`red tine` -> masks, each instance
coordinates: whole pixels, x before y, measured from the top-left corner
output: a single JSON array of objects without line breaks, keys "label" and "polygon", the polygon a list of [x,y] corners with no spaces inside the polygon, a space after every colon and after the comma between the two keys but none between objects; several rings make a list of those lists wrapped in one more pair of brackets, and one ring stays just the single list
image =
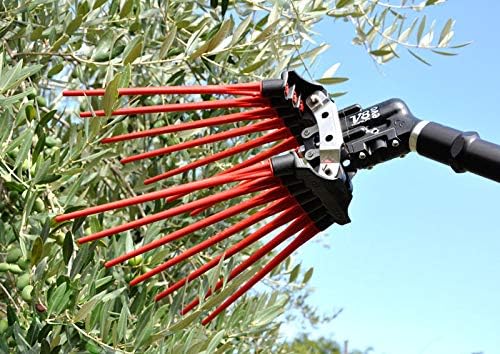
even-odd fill
[{"label": "red tine", "polygon": [[124,164],[148,158],[151,158],[163,155],[197,146],[215,142],[225,140],[239,136],[262,131],[280,128],[284,125],[281,120],[276,118],[277,119],[266,120],[256,124],[233,129],[189,141],[139,154],[124,158],[120,162]]},{"label": "red tine", "polygon": [[300,216],[303,212],[299,206],[295,206],[287,209],[273,220],[250,235],[246,237],[231,247],[221,255],[217,256],[207,263],[194,271],[165,290],[156,295],[155,300],[158,301],[183,286],[186,282],[191,281],[217,265],[223,256],[226,259],[237,253],[244,248],[263,237],[274,230]]},{"label": "red tine", "polygon": [[[262,190],[275,187],[281,185],[278,179],[274,177],[268,177],[266,178],[260,178],[256,180],[251,181],[253,184],[245,185],[238,185],[233,188],[242,189],[247,189],[252,190],[250,189],[258,188],[258,190]],[[194,216],[205,210],[211,208],[215,203],[214,204],[206,205],[202,207],[191,210],[189,215]]]},{"label": "red tine", "polygon": [[[299,145],[294,137],[290,137],[283,140],[283,141],[268,149],[259,153],[253,157],[249,159],[235,165],[234,166],[219,173],[216,175],[222,175],[234,172],[240,169],[265,160],[271,157],[294,148]],[[181,193],[167,198],[168,201],[172,201],[177,199],[185,195],[185,193]],[[195,215],[200,211],[194,210],[190,215]],[[250,181],[243,181],[239,184],[243,184]]]},{"label": "red tine", "polygon": [[[293,202],[286,197],[282,197],[267,208],[263,209],[244,220],[221,232],[209,238],[197,245],[192,247],[184,252],[136,278],[131,281],[129,285],[133,286],[167,269],[213,245],[239,232],[256,223],[284,210],[289,207]],[[225,257],[229,257],[238,252],[238,250],[225,254]],[[217,265],[212,260],[209,264]]]},{"label": "red tine", "polygon": [[252,110],[204,119],[156,128],[109,137],[101,140],[102,143],[110,143],[140,138],[160,135],[169,133],[182,131],[205,127],[227,124],[237,122],[249,120],[255,120],[267,118],[273,118],[277,117],[277,113],[272,108],[257,108]]},{"label": "red tine", "polygon": [[[175,112],[179,112],[195,110],[203,110],[225,108],[261,107],[267,107],[270,105],[267,99],[259,97],[244,97],[232,99],[203,101],[197,102],[156,105],[141,107],[130,107],[118,109],[110,113],[112,116],[123,115],[132,115],[154,113]],[[87,111],[81,112],[80,117],[85,118],[96,116],[106,116],[105,110],[98,110],[94,111]]]},{"label": "red tine", "polygon": [[220,175],[231,173],[236,171],[240,169],[254,164],[265,160],[281,153],[295,148],[299,145],[294,136],[286,138],[281,142],[273,146],[242,162],[235,165],[219,174]]},{"label": "red tine", "polygon": [[[276,186],[281,184],[280,180],[275,177],[269,177],[265,178],[261,178],[254,180],[246,180],[251,183],[243,184],[239,182],[236,188],[250,188],[255,185],[256,186],[266,186],[266,188],[273,188]],[[211,207],[210,205],[201,208],[193,209],[188,215],[194,216]],[[178,195],[173,195],[174,201],[177,197],[181,197],[186,194]],[[169,196],[166,200],[171,201]]]},{"label": "red tine", "polygon": [[211,225],[245,211],[270,202],[276,199],[273,194],[277,193],[281,187],[274,187],[248,200],[205,218],[165,236],[155,240],[134,250],[109,261],[105,265],[106,267],[110,267],[134,257],[159,247]]},{"label": "red tine", "polygon": [[[302,230],[306,223],[310,222],[310,221],[307,215],[303,215],[288,226],[285,230],[280,233],[270,241],[256,251],[249,257],[232,270],[229,275],[227,281],[231,280],[247,269],[291,236]],[[187,305],[181,310],[181,314],[184,315],[198,305],[201,299],[196,298]],[[224,280],[222,279],[218,281],[213,290],[209,289],[205,297],[206,298],[210,296],[214,292],[220,289],[224,285]]]},{"label": "red tine", "polygon": [[108,203],[69,213],[56,216],[56,222],[62,222],[72,219],[86,216],[111,210],[127,207],[133,205],[163,198],[181,193],[190,192],[201,189],[212,187],[218,185],[247,179],[251,179],[259,177],[266,177],[271,175],[270,167],[264,164],[252,166],[252,167],[238,174],[231,174],[223,176],[217,176],[206,179],[172,187],[158,191],[147,193],[142,195]]},{"label": "red tine", "polygon": [[275,268],[280,263],[298,248],[319,232],[316,226],[311,222],[292,242],[279,253],[265,266],[260,270],[249,280],[233,294],[229,297],[208,316],[202,321],[203,326],[207,324],[246,292]]},{"label": "red tine", "polygon": [[289,137],[290,131],[286,128],[280,128],[275,131],[250,141],[235,146],[228,149],[206,157],[183,166],[166,172],[156,176],[149,178],[144,181],[144,184],[150,184],[170,177],[207,164],[257,147],[262,145]]},{"label": "red tine", "polygon": [[[150,87],[128,88],[122,88],[118,90],[119,95],[123,96],[128,95],[146,95],[169,94],[222,94],[245,95],[258,95],[261,91],[261,82],[254,82],[250,83],[235,84],[221,85],[212,85],[200,86],[196,85],[190,86],[172,86]],[[67,90],[63,91],[63,96],[103,96],[105,93],[105,89],[90,89],[88,90]]]},{"label": "red tine", "polygon": [[[209,205],[237,197],[248,193],[248,191],[236,188],[228,190],[185,204],[151,215],[105,230],[96,233],[82,238],[78,239],[79,244],[95,240],[140,227],[147,224],[166,219],[170,217],[188,212],[196,208],[202,207],[208,204]],[[252,190],[253,193],[256,190]]]}]

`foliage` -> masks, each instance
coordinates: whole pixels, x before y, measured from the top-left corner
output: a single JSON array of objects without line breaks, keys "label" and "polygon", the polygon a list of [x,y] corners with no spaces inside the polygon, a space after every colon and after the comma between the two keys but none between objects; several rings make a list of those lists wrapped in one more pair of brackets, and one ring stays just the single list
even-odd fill
[{"label": "foliage", "polygon": [[[306,354],[353,354],[367,354],[371,352],[373,348],[369,348],[364,351],[354,350],[348,351],[335,341],[331,339],[327,338],[321,337],[314,339],[310,339],[306,334],[302,333],[302,334],[289,343],[284,344],[281,349],[283,353]],[[343,344],[347,346],[347,343]]]},{"label": "foliage", "polygon": [[[109,269],[103,267],[103,261],[192,222],[192,217],[177,218],[77,248],[75,240],[82,236],[165,208],[164,201],[57,225],[52,218],[59,213],[126,197],[149,190],[142,182],[146,176],[162,172],[181,162],[203,156],[206,150],[201,149],[129,166],[120,166],[116,157],[179,142],[188,135],[166,136],[141,141],[140,147],[127,143],[110,146],[98,144],[101,138],[110,134],[171,124],[186,118],[181,114],[157,114],[128,118],[79,120],[74,113],[77,103],[61,97],[62,88],[108,86],[109,90],[102,103],[93,97],[81,102],[81,109],[103,106],[106,112],[119,105],[146,105],[177,101],[178,97],[139,97],[127,102],[114,96],[118,86],[178,85],[244,81],[274,77],[287,68],[302,69],[328,48],[326,44],[313,42],[313,25],[326,16],[352,21],[356,32],[355,43],[364,44],[376,59],[389,47],[394,57],[401,37],[396,42],[388,39],[398,29],[387,30],[387,18],[393,15],[402,29],[398,9],[377,10],[388,7],[376,1],[338,1],[327,7],[320,1],[221,1],[85,0],[76,2],[67,0],[1,1],[0,22],[0,209],[0,352],[16,346],[19,352],[67,352],[71,350],[141,352],[222,352],[231,347],[241,351],[269,351],[278,345],[280,316],[288,307],[304,303],[303,283],[291,261],[277,268],[267,285],[269,292],[252,292],[206,328],[199,325],[199,315],[215,303],[207,302],[190,316],[182,318],[177,313],[183,303],[198,294],[204,294],[211,283],[256,248],[250,247],[198,282],[159,303],[152,301],[156,292],[174,279],[179,279],[210,256],[222,252],[227,245],[222,243],[205,254],[194,257],[192,261],[140,286],[128,288],[127,281],[174,253],[192,246],[204,235],[196,234],[178,243],[153,250],[143,259]],[[246,154],[199,170],[188,178],[212,175]],[[338,65],[331,68],[320,80],[326,84],[341,83],[347,79],[333,76]],[[451,37],[451,24],[437,47],[446,47]],[[241,215],[208,231],[213,232],[248,215]],[[228,284],[225,291],[232,290],[247,274]],[[319,321],[312,309],[303,312],[308,319]],[[276,283],[283,284],[290,274],[292,286],[273,287]],[[232,142],[221,142],[217,149],[223,149]],[[424,46],[420,37],[418,46],[428,47],[428,35]],[[391,54],[385,53],[380,62],[386,62]],[[202,113],[190,115],[190,119],[199,119]],[[419,9],[438,2],[428,1]],[[191,131],[191,135],[213,132]]]}]

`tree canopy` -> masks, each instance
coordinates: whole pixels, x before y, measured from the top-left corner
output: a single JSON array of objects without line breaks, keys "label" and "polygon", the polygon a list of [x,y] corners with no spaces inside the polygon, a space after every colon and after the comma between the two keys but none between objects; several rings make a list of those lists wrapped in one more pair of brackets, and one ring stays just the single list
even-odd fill
[{"label": "tree canopy", "polygon": [[[98,143],[102,137],[127,131],[162,126],[186,119],[182,113],[152,114],[123,118],[95,118],[80,120],[75,112],[101,106],[106,112],[125,104],[149,105],[176,101],[177,97],[143,96],[127,101],[116,94],[117,87],[232,83],[278,77],[283,70],[296,69],[312,77],[314,60],[329,47],[313,30],[317,21],[346,21],[353,24],[353,44],[363,46],[370,57],[380,65],[405,53],[425,63],[428,50],[440,55],[453,55],[461,45],[452,45],[454,21],[450,19],[440,30],[420,12],[444,1],[402,2],[394,5],[373,0],[301,1],[244,1],[62,0],[10,0],[0,4],[0,261],[0,350],[6,352],[15,347],[20,352],[52,353],[85,350],[92,353],[109,352],[224,352],[231,349],[240,352],[268,352],[290,347],[282,342],[279,330],[281,322],[295,315],[314,324],[323,319],[305,303],[312,270],[303,271],[290,260],[278,267],[264,284],[264,289],[251,292],[207,327],[199,325],[200,315],[222,297],[215,296],[190,315],[183,317],[178,312],[185,300],[206,292],[213,282],[254,250],[254,245],[222,264],[199,281],[158,303],[153,302],[154,295],[173,279],[178,279],[212,255],[221,253],[228,244],[223,242],[185,264],[140,286],[129,288],[126,282],[172,254],[195,244],[205,235],[196,234],[178,243],[159,248],[122,266],[105,268],[103,262],[152,239],[193,222],[195,217],[176,218],[94,243],[76,247],[75,240],[84,235],[164,208],[164,201],[58,224],[53,219],[56,214],[127,197],[153,189],[142,184],[146,176],[162,172],[186,161],[202,157],[206,150],[202,148],[122,167],[116,158],[139,150],[136,143],[105,145]],[[61,96],[63,88],[108,87],[103,103],[93,96],[79,102]],[[141,151],[177,143],[190,136],[208,133],[203,131],[191,131],[184,135],[158,137],[141,141]],[[255,152],[249,152],[205,167],[197,173],[209,176]],[[326,85],[342,84],[347,78],[335,75],[338,65],[314,78]],[[222,112],[193,113],[191,120]],[[227,220],[229,224],[249,216],[244,214]],[[227,284],[225,291],[230,291],[240,283],[236,281]],[[228,147],[230,142],[222,141],[216,146],[220,150]],[[252,274],[252,268],[241,279]]]}]

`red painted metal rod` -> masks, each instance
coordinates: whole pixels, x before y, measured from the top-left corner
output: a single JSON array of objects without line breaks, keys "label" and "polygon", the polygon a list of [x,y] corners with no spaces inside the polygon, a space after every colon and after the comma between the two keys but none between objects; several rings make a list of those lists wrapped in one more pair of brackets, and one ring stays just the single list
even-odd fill
[{"label": "red painted metal rod", "polygon": [[[304,215],[297,219],[288,226],[285,230],[280,233],[270,241],[255,251],[252,255],[237,266],[231,271],[227,279],[228,283],[230,281],[254,264],[284,241],[290,237],[303,229],[306,224],[311,222],[307,215]],[[200,301],[199,297],[192,301],[181,310],[181,314],[184,315],[198,305]],[[205,300],[214,292],[219,290],[224,285],[224,279],[220,279],[213,289],[209,289],[205,296]]]},{"label": "red painted metal rod", "polygon": [[228,149],[195,161],[181,167],[174,169],[153,177],[149,178],[144,181],[144,184],[150,184],[193,169],[219,160],[260,146],[272,142],[283,139],[289,136],[289,130],[286,128],[280,128],[263,136],[247,142],[235,146]]},{"label": "red painted metal rod", "polygon": [[265,150],[260,152],[247,160],[241,162],[226,170],[219,174],[220,175],[231,173],[236,171],[240,169],[263,161],[281,153],[296,148],[298,144],[295,137],[291,136],[286,138],[279,143]]},{"label": "red painted metal rod", "polygon": [[56,216],[55,221],[61,222],[76,218],[83,217],[90,215],[107,211],[126,207],[159,199],[178,194],[187,192],[189,193],[200,189],[209,188],[218,185],[238,181],[255,178],[254,172],[265,173],[260,177],[266,177],[271,174],[269,165],[261,164],[252,167],[238,174],[235,173],[224,176],[217,176],[206,179],[172,187],[158,191],[147,193],[142,195],[108,203],[61,215]]},{"label": "red painted metal rod", "polygon": [[274,187],[240,204],[235,205],[225,210],[221,211],[178,230],[172,233],[155,240],[136,249],[113,259],[105,263],[105,267],[110,267],[125,261],[136,256],[157,248],[185,236],[233,216],[237,215],[245,211],[270,202],[276,198],[272,195],[280,190],[280,187]]},{"label": "red painted metal rod", "polygon": [[[261,90],[261,82],[253,82],[251,83],[232,84],[222,85],[209,85],[203,86],[199,85],[187,86],[172,86],[125,88],[118,89],[119,96],[134,95],[182,94],[244,94],[253,95],[260,94]],[[104,96],[105,92],[105,89],[88,89],[86,90],[67,90],[63,91],[63,96]]]},{"label": "red painted metal rod", "polygon": [[156,157],[198,146],[228,139],[249,134],[283,127],[282,119],[275,118],[277,119],[266,120],[262,122],[238,128],[232,129],[211,135],[170,146],[123,158],[120,162],[124,164],[144,159]]},{"label": "red painted metal rod", "polygon": [[[195,102],[157,105],[138,107],[131,107],[121,108],[111,112],[111,116],[124,115],[131,115],[155,113],[176,112],[180,112],[196,110],[202,110],[228,108],[260,107],[268,107],[270,104],[267,99],[258,97],[245,97],[240,98],[221,100],[215,100]],[[80,117],[85,118],[96,116],[101,117],[106,116],[105,110],[97,110],[95,111],[87,111],[81,112]]]},{"label": "red painted metal rod", "polygon": [[[278,178],[272,177],[266,177],[268,178],[263,178],[251,181],[254,182],[258,182],[258,184],[254,185],[253,184],[249,186],[247,185],[242,185],[238,184],[235,188],[242,189],[254,188],[258,187],[258,190],[262,190],[282,185]],[[206,205],[202,207],[195,209],[191,210],[189,214],[192,216],[194,216],[207,209],[211,208],[214,204],[210,205]]]},{"label": "red painted metal rod", "polygon": [[114,227],[96,233],[82,238],[78,239],[78,243],[83,243],[97,240],[98,239],[120,233],[128,230],[133,229],[155,222],[166,219],[170,217],[189,212],[193,209],[220,202],[246,194],[248,192],[242,189],[235,188],[233,189],[227,190],[204,198],[180,205],[174,208],[166,210]]},{"label": "red painted metal rod", "polygon": [[[173,258],[172,258],[151,270],[139,276],[131,281],[129,285],[133,286],[179,263],[200,252],[209,247],[214,245],[247,228],[256,223],[284,210],[288,207],[290,207],[293,202],[286,197],[282,197],[276,202],[254,214],[248,218],[217,234],[194,246],[185,251]],[[231,256],[240,250],[235,250],[226,252],[225,257],[226,258]],[[214,260],[213,260],[206,264],[213,264]]]},{"label": "red painted metal rod", "polygon": [[275,268],[280,263],[292,254],[297,249],[319,232],[316,226],[312,222],[286,247],[279,253],[265,266],[260,270],[249,280],[233,294],[229,297],[208,316],[202,321],[203,326],[207,324],[228,307]]},{"label": "red painted metal rod", "polygon": [[171,125],[140,131],[109,137],[101,140],[102,143],[111,143],[135,139],[139,138],[156,136],[169,133],[182,131],[206,127],[221,125],[243,121],[251,120],[255,120],[267,118],[277,118],[277,112],[270,108],[257,108],[251,110],[220,116],[202,119],[194,121]]},{"label": "red painted metal rod", "polygon": [[286,224],[296,218],[300,216],[303,212],[299,205],[288,209],[283,212],[270,222],[253,233],[240,241],[231,247],[222,254],[214,258],[210,261],[189,274],[188,276],[180,280],[168,288],[156,295],[155,299],[157,302],[174,291],[179,289],[186,283],[200,276],[210,269],[216,266],[222,258],[227,259],[249,245],[257,241],[274,230]]}]

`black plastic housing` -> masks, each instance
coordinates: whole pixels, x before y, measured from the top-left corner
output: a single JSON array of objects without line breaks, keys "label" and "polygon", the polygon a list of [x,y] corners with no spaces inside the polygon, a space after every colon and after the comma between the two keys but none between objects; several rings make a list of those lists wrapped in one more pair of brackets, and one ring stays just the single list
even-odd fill
[{"label": "black plastic housing", "polygon": [[379,163],[407,154],[410,150],[408,143],[411,131],[420,120],[414,117],[407,106],[402,100],[394,98],[364,109],[357,105],[351,106],[339,112],[345,145],[343,160],[349,160],[350,164],[344,168],[348,171],[354,172],[359,169],[370,168]]},{"label": "black plastic housing", "polygon": [[334,223],[343,225],[349,223],[350,219],[348,215],[348,207],[352,198],[352,189],[350,183],[341,179],[328,180],[318,176],[309,166],[300,166],[300,162],[294,153],[287,153],[287,154],[274,157],[271,160],[273,171],[275,176],[280,178],[282,183],[294,197],[308,215],[320,230],[324,230]]}]

